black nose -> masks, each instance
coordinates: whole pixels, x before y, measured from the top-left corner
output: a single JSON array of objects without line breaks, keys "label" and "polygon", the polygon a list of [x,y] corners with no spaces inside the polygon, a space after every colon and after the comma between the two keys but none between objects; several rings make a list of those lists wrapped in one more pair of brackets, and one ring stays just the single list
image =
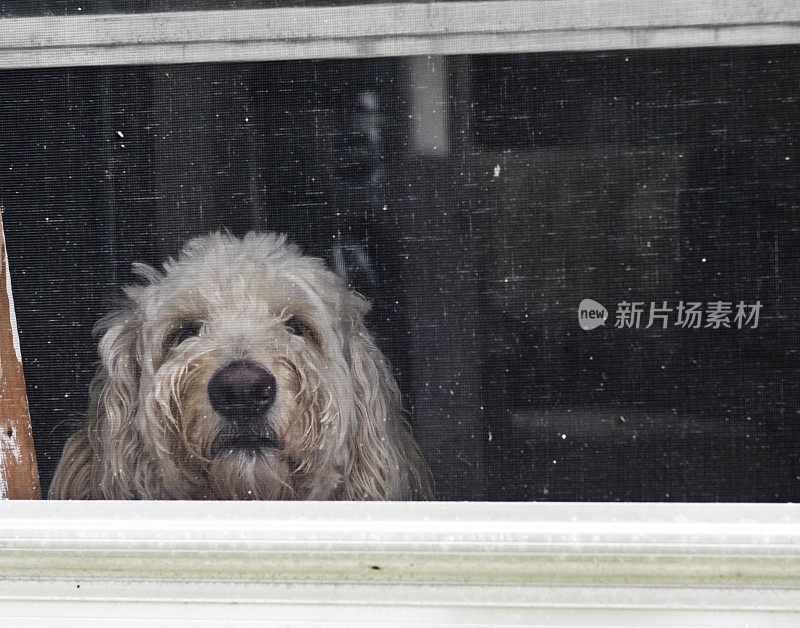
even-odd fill
[{"label": "black nose", "polygon": [[208,385],[208,394],[212,408],[222,416],[229,419],[255,419],[263,416],[274,403],[276,392],[276,380],[269,371],[255,363],[243,361],[235,361],[221,368],[213,375]]}]

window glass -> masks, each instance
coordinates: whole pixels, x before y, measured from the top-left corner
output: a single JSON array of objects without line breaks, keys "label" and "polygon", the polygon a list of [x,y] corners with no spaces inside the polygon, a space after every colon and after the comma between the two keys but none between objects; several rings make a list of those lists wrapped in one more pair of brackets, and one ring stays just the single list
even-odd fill
[{"label": "window glass", "polygon": [[[324,259],[374,304],[366,323],[393,367],[419,445],[435,476],[438,499],[500,500],[791,501],[800,500],[798,338],[800,108],[796,81],[799,47],[637,51],[4,71],[0,121],[0,192],[39,467],[45,491],[66,438],[85,416],[97,354],[91,327],[119,301],[134,261],[159,265],[190,237],[215,229],[283,231],[306,252]],[[73,10],[63,2],[46,9],[59,14]],[[0,4],[5,15],[23,10],[8,2]]]}]

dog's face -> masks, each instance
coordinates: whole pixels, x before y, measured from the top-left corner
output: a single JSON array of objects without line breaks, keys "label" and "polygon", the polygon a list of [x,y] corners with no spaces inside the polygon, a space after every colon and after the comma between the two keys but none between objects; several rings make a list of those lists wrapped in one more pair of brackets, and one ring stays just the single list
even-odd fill
[{"label": "dog's face", "polygon": [[[88,494],[109,497],[256,499],[401,499],[411,496],[411,483],[425,472],[421,464],[408,461],[413,447],[400,418],[399,391],[361,321],[369,306],[317,260],[305,257],[278,236],[249,234],[242,240],[218,233],[191,241],[176,260],[168,261],[163,273],[143,265],[136,268],[146,285],[127,287],[128,305],[100,322],[102,366],[92,386],[92,406],[85,440],[99,461],[82,462],[68,444],[54,482],[57,496],[69,496],[68,484],[89,483]],[[80,464],[88,465],[84,479]]]}]

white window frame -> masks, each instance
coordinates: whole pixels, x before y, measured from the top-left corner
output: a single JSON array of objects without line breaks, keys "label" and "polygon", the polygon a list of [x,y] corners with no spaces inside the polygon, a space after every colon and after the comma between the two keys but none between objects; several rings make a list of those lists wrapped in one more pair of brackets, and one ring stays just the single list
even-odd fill
[{"label": "white window frame", "polygon": [[108,626],[112,617],[116,625],[204,625],[216,621],[230,625],[375,625],[676,626],[730,626],[797,627],[800,610],[800,506],[770,504],[379,503],[329,502],[30,502],[5,502],[0,509],[0,625],[22,626],[60,618],[64,625]]},{"label": "white window frame", "polygon": [[[37,625],[45,619],[64,625],[206,625],[213,623],[260,625],[363,625],[710,626],[800,626],[800,506],[785,504],[370,503],[4,502],[0,504],[0,624]],[[800,4],[795,0],[662,0],[656,3],[627,0],[498,0],[489,2],[413,3],[335,7],[0,19],[0,69],[319,58],[800,44]]]},{"label": "white window frame", "polygon": [[632,0],[492,0],[480,2],[431,2],[307,8],[293,8],[0,19],[0,68],[250,61],[292,59],[531,52],[554,51],[794,44],[800,42],[800,8],[795,0],[661,0],[655,3]]}]

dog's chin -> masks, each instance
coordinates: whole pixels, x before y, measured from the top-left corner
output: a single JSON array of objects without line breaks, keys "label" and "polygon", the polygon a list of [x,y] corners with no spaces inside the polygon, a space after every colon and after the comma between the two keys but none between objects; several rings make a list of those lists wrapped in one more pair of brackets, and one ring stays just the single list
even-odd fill
[{"label": "dog's chin", "polygon": [[242,448],[228,448],[212,457],[207,471],[213,499],[248,500],[283,500],[298,499],[290,483],[291,475],[285,462],[274,447],[264,448],[254,448],[249,446]]},{"label": "dog's chin", "polygon": [[219,437],[213,441],[211,448],[211,453],[213,457],[222,456],[233,456],[250,457],[267,456],[276,452],[280,446],[273,437],[264,435],[261,436],[233,437],[235,438]]}]

